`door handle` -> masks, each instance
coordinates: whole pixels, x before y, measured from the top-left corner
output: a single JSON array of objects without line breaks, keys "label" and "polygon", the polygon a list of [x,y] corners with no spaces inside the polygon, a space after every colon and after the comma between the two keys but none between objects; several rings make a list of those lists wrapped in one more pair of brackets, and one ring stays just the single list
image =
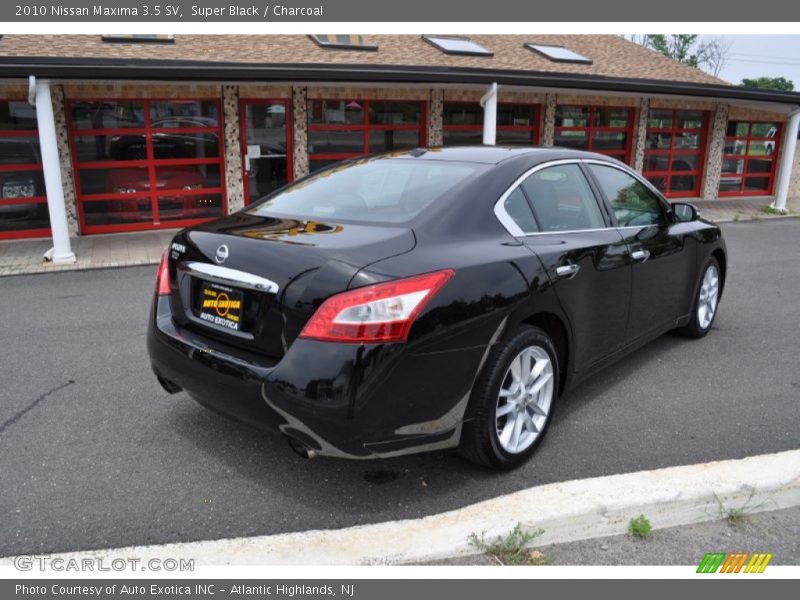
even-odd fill
[{"label": "door handle", "polygon": [[571,263],[569,264],[560,266],[556,268],[556,274],[558,278],[563,278],[572,279],[580,271],[580,266],[576,264]]},{"label": "door handle", "polygon": [[639,249],[631,252],[631,257],[634,261],[641,262],[645,262],[650,256],[650,252],[645,249]]}]

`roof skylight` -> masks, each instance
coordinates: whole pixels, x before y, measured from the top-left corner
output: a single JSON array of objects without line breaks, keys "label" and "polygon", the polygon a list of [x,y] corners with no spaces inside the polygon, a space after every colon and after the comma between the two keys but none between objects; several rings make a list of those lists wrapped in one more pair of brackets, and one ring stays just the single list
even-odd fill
[{"label": "roof skylight", "polygon": [[493,52],[466,37],[430,35],[422,35],[423,39],[441,51],[446,54],[457,55],[480,56],[493,56]]},{"label": "roof skylight", "polygon": [[525,43],[524,46],[530,50],[545,57],[554,62],[588,64],[592,64],[592,60],[580,54],[562,46],[531,43]]},{"label": "roof skylight", "polygon": [[378,51],[378,46],[367,42],[365,36],[357,34],[317,34],[308,36],[321,47],[325,48],[336,49],[371,51]]},{"label": "roof skylight", "polygon": [[121,43],[153,43],[170,44],[174,43],[174,36],[171,34],[102,34],[102,42]]}]

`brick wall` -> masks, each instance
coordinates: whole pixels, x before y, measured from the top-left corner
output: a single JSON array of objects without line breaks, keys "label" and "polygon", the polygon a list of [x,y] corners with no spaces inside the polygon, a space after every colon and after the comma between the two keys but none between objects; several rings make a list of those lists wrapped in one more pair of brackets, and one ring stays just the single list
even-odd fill
[{"label": "brick wall", "polygon": [[346,87],[316,86],[307,88],[307,99],[324,99],[347,100],[351,99],[398,100],[429,100],[429,90],[425,88],[413,88],[398,86],[381,88],[359,87]]},{"label": "brick wall", "polygon": [[71,99],[94,98],[184,98],[221,98],[221,85],[193,84],[180,85],[160,83],[143,83],[113,82],[115,83],[89,84],[63,84],[64,92],[67,98]]}]

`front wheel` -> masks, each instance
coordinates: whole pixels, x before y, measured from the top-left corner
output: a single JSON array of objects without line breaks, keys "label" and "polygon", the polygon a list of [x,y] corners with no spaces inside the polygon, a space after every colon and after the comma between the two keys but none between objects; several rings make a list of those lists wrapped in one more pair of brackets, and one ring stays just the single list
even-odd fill
[{"label": "front wheel", "polygon": [[696,292],[689,323],[678,331],[682,334],[694,338],[704,337],[712,327],[717,311],[721,287],[721,274],[719,264],[716,258],[711,257],[705,265],[700,283]]},{"label": "front wheel", "polygon": [[497,344],[492,350],[485,366],[475,385],[462,436],[461,453],[470,460],[488,467],[499,469],[510,468],[523,463],[530,457],[541,442],[551,418],[554,401],[558,394],[559,367],[556,353],[551,339],[547,333],[538,327],[524,326],[508,339]]}]

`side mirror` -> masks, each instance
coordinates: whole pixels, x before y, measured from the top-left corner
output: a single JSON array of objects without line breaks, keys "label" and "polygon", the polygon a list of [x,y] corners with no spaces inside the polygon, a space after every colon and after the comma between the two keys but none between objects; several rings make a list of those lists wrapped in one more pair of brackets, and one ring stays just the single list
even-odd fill
[{"label": "side mirror", "polygon": [[677,202],[671,205],[675,221],[678,222],[689,222],[697,220],[699,218],[700,214],[699,210],[693,205],[689,203]]}]

